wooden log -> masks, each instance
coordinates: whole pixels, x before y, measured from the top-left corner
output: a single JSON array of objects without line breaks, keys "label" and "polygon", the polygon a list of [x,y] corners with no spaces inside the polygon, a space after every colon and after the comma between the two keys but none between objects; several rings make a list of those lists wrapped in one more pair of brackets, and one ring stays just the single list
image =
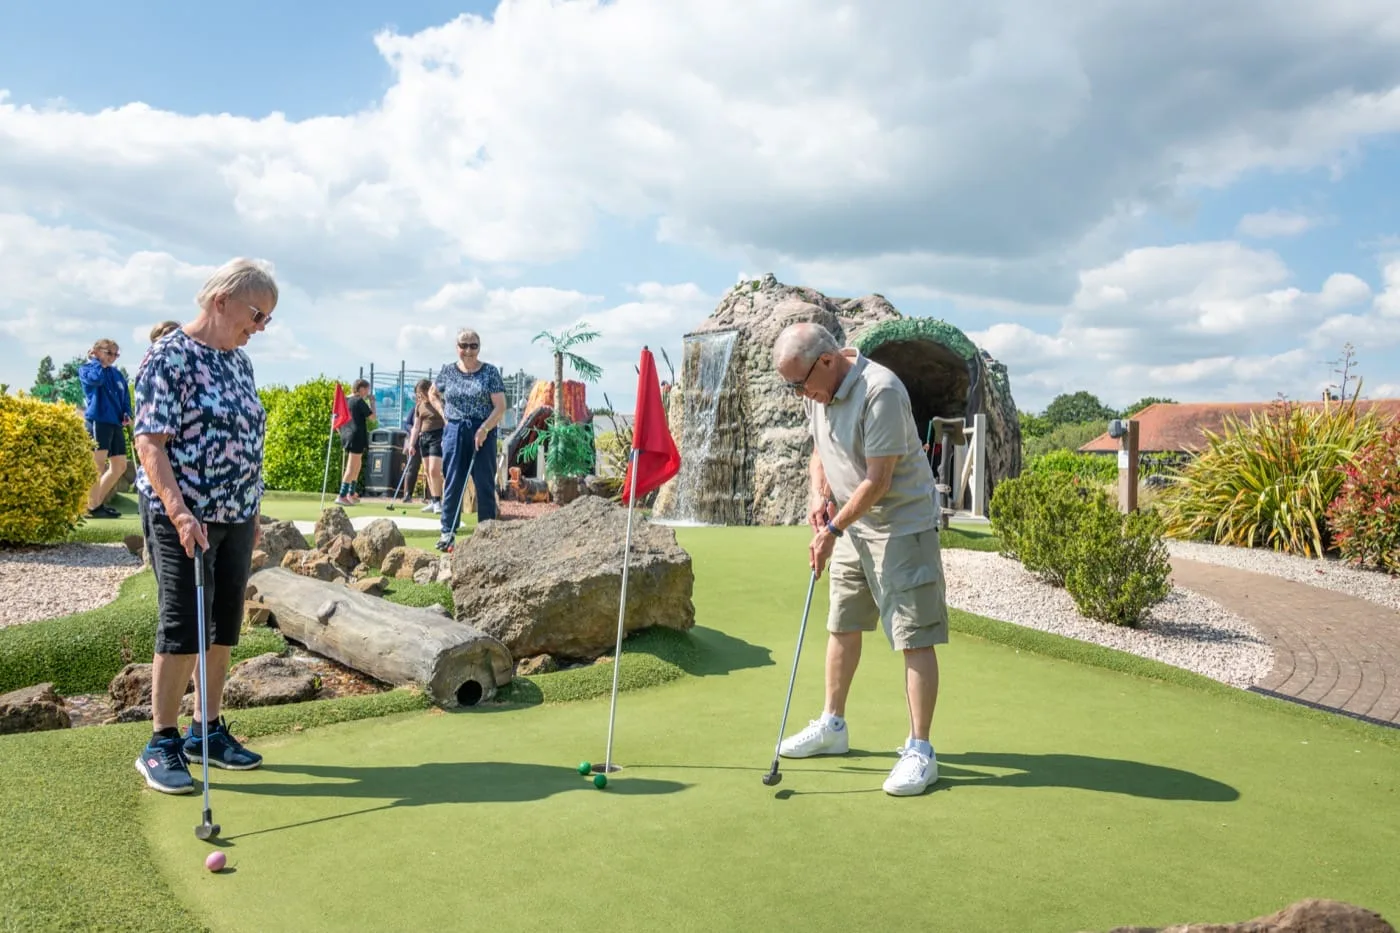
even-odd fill
[{"label": "wooden log", "polygon": [[249,581],[256,586],[259,599],[271,613],[273,624],[287,637],[310,650],[389,684],[421,686],[437,705],[448,708],[471,706],[493,697],[497,688],[511,682],[514,664],[510,652],[502,642],[437,610],[405,607],[357,591],[345,585],[317,580],[278,567],[258,571]]}]

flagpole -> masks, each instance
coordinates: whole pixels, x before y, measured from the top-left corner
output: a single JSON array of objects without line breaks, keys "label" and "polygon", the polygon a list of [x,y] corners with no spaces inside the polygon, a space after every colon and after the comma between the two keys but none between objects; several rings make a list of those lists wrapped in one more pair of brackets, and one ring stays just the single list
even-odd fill
[{"label": "flagpole", "polygon": [[614,658],[614,669],[608,737],[604,773],[612,773],[612,752],[616,705],[618,692],[628,584],[628,572],[630,564],[630,545],[638,476],[637,461],[638,450],[634,445],[630,454],[631,486],[628,499],[628,519],[624,555],[616,648]]},{"label": "flagpole", "polygon": [[328,483],[329,465],[335,433],[335,413],[333,412],[330,420],[331,426],[327,446],[325,458],[325,466],[323,478],[323,485],[320,503],[320,508],[324,511],[324,501]]}]

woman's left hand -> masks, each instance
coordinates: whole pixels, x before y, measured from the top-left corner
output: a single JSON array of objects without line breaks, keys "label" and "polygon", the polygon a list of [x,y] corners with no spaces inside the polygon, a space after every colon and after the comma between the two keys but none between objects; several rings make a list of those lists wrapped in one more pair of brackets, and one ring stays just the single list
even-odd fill
[{"label": "woman's left hand", "polygon": [[475,448],[480,450],[489,432],[483,427],[476,432],[475,437]]}]

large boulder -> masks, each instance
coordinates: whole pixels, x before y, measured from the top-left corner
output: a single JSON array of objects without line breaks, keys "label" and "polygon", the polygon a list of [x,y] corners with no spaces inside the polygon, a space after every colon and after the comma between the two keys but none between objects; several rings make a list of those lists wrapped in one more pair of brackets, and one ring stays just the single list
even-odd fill
[{"label": "large boulder", "polygon": [[388,518],[381,518],[371,522],[354,537],[354,549],[361,562],[371,568],[380,568],[384,560],[393,549],[406,546],[405,538],[396,524]]},{"label": "large boulder", "polygon": [[62,699],[56,694],[53,683],[45,683],[0,695],[0,735],[71,728],[71,720]]},{"label": "large boulder", "polygon": [[231,669],[223,694],[223,704],[226,710],[304,702],[315,698],[321,686],[320,680],[316,675],[294,661],[271,652],[244,661]]},{"label": "large boulder", "polygon": [[[453,549],[451,583],[457,617],[506,644],[514,658],[546,654],[566,658],[593,658],[615,649],[628,510],[591,495],[527,522],[486,522]],[[691,557],[676,542],[674,530],[634,515],[625,622],[627,633],[655,626],[687,631],[695,624]]]},{"label": "large boulder", "polygon": [[813,321],[829,329],[840,345],[853,347],[896,372],[910,393],[914,419],[922,438],[933,418],[964,418],[969,429],[976,414],[988,415],[988,497],[997,482],[1020,473],[1020,429],[1005,367],[974,346],[960,330],[940,320],[906,318],[879,294],[856,299],[831,298],[811,288],[785,285],[769,275],[736,285],[723,298],[714,312],[686,336],[681,370],[669,398],[668,419],[681,453],[681,473],[658,491],[654,507],[657,519],[735,525],[799,524],[805,521],[810,443],[800,399],[784,386],[773,368],[771,348],[779,333],[792,322]]},{"label": "large boulder", "polygon": [[259,548],[266,556],[265,565],[270,566],[280,566],[287,552],[307,549],[306,537],[292,521],[274,521],[262,524],[262,536]]}]

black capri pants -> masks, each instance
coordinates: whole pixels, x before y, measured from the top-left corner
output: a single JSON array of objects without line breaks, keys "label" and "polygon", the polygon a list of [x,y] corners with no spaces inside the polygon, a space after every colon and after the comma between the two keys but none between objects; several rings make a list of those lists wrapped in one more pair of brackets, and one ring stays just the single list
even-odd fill
[{"label": "black capri pants", "polygon": [[[156,654],[196,654],[199,648],[194,559],[186,555],[177,530],[169,518],[152,512],[145,497],[141,497],[140,512],[157,585],[159,617],[155,647]],[[235,524],[211,523],[206,525],[209,548],[203,553],[205,593],[206,640],[214,645],[233,647],[238,644],[244,613],[244,599],[247,581],[250,576],[256,517],[247,521]]]}]

